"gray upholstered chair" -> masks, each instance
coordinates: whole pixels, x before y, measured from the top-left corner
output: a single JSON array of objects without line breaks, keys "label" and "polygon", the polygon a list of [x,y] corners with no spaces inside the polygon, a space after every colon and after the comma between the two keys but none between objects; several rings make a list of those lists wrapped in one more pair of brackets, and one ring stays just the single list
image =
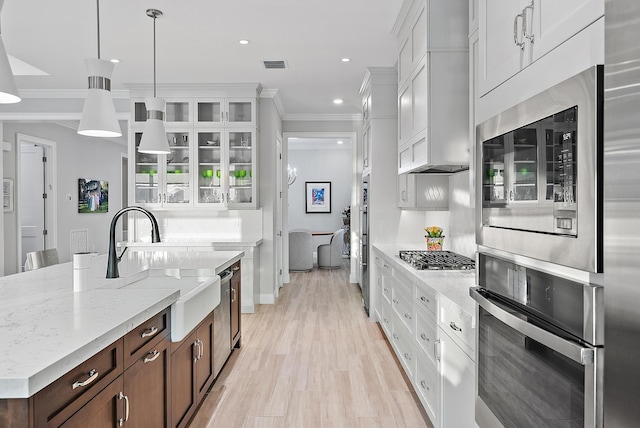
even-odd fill
[{"label": "gray upholstered chair", "polygon": [[289,271],[311,271],[313,267],[312,234],[306,230],[294,230],[289,232]]},{"label": "gray upholstered chair", "polygon": [[318,267],[322,268],[333,269],[342,267],[342,251],[344,242],[343,241],[344,229],[340,229],[332,235],[330,244],[323,244],[318,246],[317,251]]}]

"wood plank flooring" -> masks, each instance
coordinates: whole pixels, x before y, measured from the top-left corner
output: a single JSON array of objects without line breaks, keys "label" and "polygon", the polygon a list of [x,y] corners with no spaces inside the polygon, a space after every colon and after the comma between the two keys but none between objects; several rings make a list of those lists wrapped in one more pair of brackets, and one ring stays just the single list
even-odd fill
[{"label": "wood plank flooring", "polygon": [[348,283],[349,261],[345,259],[343,269],[321,270],[316,267],[308,273],[291,273],[291,282],[282,288],[276,305],[258,305],[256,313],[242,315],[242,348],[235,350],[189,427],[243,427],[252,428],[301,427],[305,428],[354,427],[416,428],[432,426],[417,397],[377,324],[367,318],[361,304],[361,293],[358,285]]}]

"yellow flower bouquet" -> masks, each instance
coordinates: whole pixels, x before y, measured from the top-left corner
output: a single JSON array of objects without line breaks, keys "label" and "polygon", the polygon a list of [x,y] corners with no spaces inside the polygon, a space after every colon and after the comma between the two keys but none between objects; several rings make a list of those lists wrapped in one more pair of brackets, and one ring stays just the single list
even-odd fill
[{"label": "yellow flower bouquet", "polygon": [[425,236],[428,251],[442,251],[443,239],[444,241],[443,229],[437,226],[431,226],[425,228],[426,235]]}]

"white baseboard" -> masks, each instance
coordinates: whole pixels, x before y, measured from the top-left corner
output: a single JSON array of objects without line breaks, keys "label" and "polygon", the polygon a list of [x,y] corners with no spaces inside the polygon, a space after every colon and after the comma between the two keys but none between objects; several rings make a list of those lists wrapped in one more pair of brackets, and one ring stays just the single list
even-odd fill
[{"label": "white baseboard", "polygon": [[274,304],[276,299],[275,298],[275,294],[271,293],[273,294],[260,294],[259,297],[259,303],[262,304]]},{"label": "white baseboard", "polygon": [[255,313],[255,305],[251,304],[253,305],[245,305],[241,306],[241,313]]},{"label": "white baseboard", "polygon": [[355,273],[350,275],[350,283],[358,283],[357,274],[356,275]]}]

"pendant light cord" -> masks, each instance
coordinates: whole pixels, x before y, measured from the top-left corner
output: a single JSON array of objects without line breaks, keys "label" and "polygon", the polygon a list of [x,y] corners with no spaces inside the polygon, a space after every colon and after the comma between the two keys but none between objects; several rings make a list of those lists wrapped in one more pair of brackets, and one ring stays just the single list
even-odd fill
[{"label": "pendant light cord", "polygon": [[153,93],[155,99],[156,97],[156,17],[154,14],[153,21]]},{"label": "pendant light cord", "polygon": [[101,56],[100,47],[100,11],[99,0],[96,0],[97,4],[97,57],[99,60]]}]

